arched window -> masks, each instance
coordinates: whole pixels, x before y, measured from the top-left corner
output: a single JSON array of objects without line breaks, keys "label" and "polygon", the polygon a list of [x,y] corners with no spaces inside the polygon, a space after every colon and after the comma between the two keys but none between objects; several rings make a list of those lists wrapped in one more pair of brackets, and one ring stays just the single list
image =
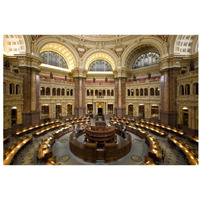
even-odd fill
[{"label": "arched window", "polygon": [[179,87],[179,95],[184,95],[184,87],[185,86],[181,85]]},{"label": "arched window", "polygon": [[106,82],[108,82],[108,78],[106,76],[105,81]]},{"label": "arched window", "polygon": [[61,91],[63,97],[65,94],[65,89],[62,89],[62,93]]},{"label": "arched window", "polygon": [[96,81],[95,77],[94,79],[93,77],[93,83],[97,82]]},{"label": "arched window", "polygon": [[102,92],[103,91],[99,90],[99,96],[102,96]]},{"label": "arched window", "polygon": [[69,96],[69,89],[67,89],[67,93],[66,91],[67,96]]},{"label": "arched window", "polygon": [[145,53],[144,53],[137,58],[134,63],[132,69],[140,68],[142,67],[149,66],[157,64],[158,60],[160,56],[158,53],[154,52],[147,52]]},{"label": "arched window", "polygon": [[41,53],[40,52],[40,56],[43,60],[43,63],[46,64],[59,67],[66,68],[68,69],[68,66],[66,61],[61,55],[56,52],[52,51],[45,51]]},{"label": "arched window", "polygon": [[55,96],[56,94],[56,88],[53,88],[52,91],[52,95]]},{"label": "arched window", "polygon": [[150,88],[150,96],[154,96],[154,88]]},{"label": "arched window", "polygon": [[144,90],[144,95],[147,96],[148,96],[148,89],[146,87]]},{"label": "arched window", "polygon": [[136,89],[136,96],[139,96],[139,89]]},{"label": "arched window", "polygon": [[191,85],[187,84],[185,86],[185,95],[190,95],[190,86]]},{"label": "arched window", "polygon": [[57,88],[57,96],[60,96],[60,88]]},{"label": "arched window", "polygon": [[193,93],[194,95],[198,95],[198,83],[194,83],[193,86]]},{"label": "arched window", "polygon": [[143,89],[141,87],[140,92],[140,96],[143,96]]},{"label": "arched window", "polygon": [[107,90],[107,96],[110,96],[110,90]]},{"label": "arched window", "polygon": [[14,84],[12,83],[11,82],[9,90],[10,94],[14,94]]},{"label": "arched window", "polygon": [[111,96],[114,96],[114,90],[111,90]]},{"label": "arched window", "polygon": [[50,94],[50,88],[48,86],[46,89],[46,95],[49,96]]},{"label": "arched window", "polygon": [[70,90],[70,95],[73,96],[73,89]]},{"label": "arched window", "polygon": [[20,94],[20,85],[18,83],[16,86],[16,94]]},{"label": "arched window", "polygon": [[135,90],[131,89],[131,96],[134,96],[134,91]]},{"label": "arched window", "polygon": [[45,95],[45,88],[43,87],[41,87],[41,90],[40,95]]},{"label": "arched window", "polygon": [[112,67],[111,66],[108,62],[104,60],[99,59],[94,61],[89,65],[88,71],[112,71]]},{"label": "arched window", "polygon": [[90,96],[89,91],[88,89],[87,92],[87,96]]},{"label": "arched window", "polygon": [[160,89],[157,87],[155,90],[155,95],[158,96],[160,95]]},{"label": "arched window", "polygon": [[98,96],[98,90],[95,90],[95,96]]},{"label": "arched window", "polygon": [[103,96],[105,96],[105,90],[103,90]]},{"label": "arched window", "polygon": [[93,90],[91,90],[91,96],[93,96]]},{"label": "arched window", "polygon": [[128,92],[128,96],[130,96],[130,90],[129,88],[127,94]]}]

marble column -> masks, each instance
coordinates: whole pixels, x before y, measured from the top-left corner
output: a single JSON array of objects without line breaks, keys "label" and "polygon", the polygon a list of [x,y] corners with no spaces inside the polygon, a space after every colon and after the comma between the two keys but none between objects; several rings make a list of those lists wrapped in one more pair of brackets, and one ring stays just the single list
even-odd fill
[{"label": "marble column", "polygon": [[37,68],[22,66],[24,67],[20,67],[20,72],[23,76],[23,97],[24,101],[23,104],[24,106],[22,116],[23,120],[23,124],[26,126],[29,126],[33,124],[39,123],[40,118],[39,101],[39,69],[35,69]]},{"label": "marble column", "polygon": [[179,68],[168,68],[162,71],[161,72],[161,110],[160,115],[161,123],[168,124],[173,127],[176,127],[177,125],[177,107],[176,103],[177,89],[177,81],[176,83],[177,76],[180,72],[179,73]]},{"label": "marble column", "polygon": [[126,78],[120,77],[119,78],[115,78],[115,112],[117,116],[122,116],[126,115]]},{"label": "marble column", "polygon": [[76,77],[75,80],[75,116],[80,117],[85,115],[85,78],[81,77]]}]

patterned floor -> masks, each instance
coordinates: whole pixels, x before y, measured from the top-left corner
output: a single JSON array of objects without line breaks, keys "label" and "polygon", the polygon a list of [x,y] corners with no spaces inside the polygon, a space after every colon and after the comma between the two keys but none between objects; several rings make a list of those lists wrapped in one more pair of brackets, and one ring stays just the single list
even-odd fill
[{"label": "patterned floor", "polygon": [[[33,137],[32,141],[24,146],[16,155],[13,160],[12,165],[42,165],[46,163],[37,160],[37,156],[38,150],[42,140],[43,139],[52,134],[52,130],[46,134],[38,137]],[[56,140],[56,141],[52,148],[53,156],[55,155],[57,159],[57,162],[59,162],[63,165],[94,165],[96,164],[92,163],[85,162],[71,153],[69,146],[69,137],[71,133],[70,133]],[[132,148],[130,152],[124,157],[115,162],[107,164],[110,165],[144,165],[144,159],[145,155],[148,155],[148,146],[145,141],[141,139],[137,136],[131,133],[132,141]],[[178,148],[171,146],[167,140],[167,137],[158,136],[153,134],[154,133],[148,132],[152,135],[158,139],[161,147],[164,151],[165,156],[163,161],[161,161],[160,165],[188,165],[187,159]],[[7,149],[8,147],[19,139],[19,137],[11,137],[9,143],[4,145],[4,149]],[[180,138],[191,146],[197,150],[199,146],[192,143],[186,139]],[[101,165],[105,165],[104,161],[97,161],[96,165]],[[95,120],[91,119],[91,124],[95,124]],[[107,125],[109,125],[109,120],[106,120]],[[32,135],[30,133],[25,135]],[[84,138],[80,138],[81,141]],[[120,137],[117,139],[120,140]]]}]

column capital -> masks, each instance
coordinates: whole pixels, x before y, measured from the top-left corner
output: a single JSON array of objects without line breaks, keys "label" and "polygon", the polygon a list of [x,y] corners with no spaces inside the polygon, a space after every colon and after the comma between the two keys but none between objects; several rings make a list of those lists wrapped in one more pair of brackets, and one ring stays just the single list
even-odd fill
[{"label": "column capital", "polygon": [[118,67],[113,71],[114,73],[114,78],[127,78],[127,69],[126,68]]},{"label": "column capital", "polygon": [[75,78],[86,78],[87,70],[84,69],[86,68],[79,68],[77,67],[73,69],[72,72],[72,77]]},{"label": "column capital", "polygon": [[42,64],[42,59],[37,55],[27,54],[25,55],[17,55],[16,57],[18,61],[18,65],[21,69],[24,68],[29,68],[31,69],[39,72],[40,70],[39,66]]}]

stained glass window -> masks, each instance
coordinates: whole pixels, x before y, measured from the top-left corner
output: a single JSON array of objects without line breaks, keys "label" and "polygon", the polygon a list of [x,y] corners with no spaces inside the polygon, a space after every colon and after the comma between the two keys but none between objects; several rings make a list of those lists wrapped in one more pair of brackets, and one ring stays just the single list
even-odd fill
[{"label": "stained glass window", "polygon": [[59,54],[53,51],[45,51],[41,53],[40,56],[43,60],[43,63],[46,64],[55,66],[64,68],[68,68],[68,66],[66,60]]},{"label": "stained glass window", "polygon": [[134,63],[132,69],[135,69],[148,66],[154,65],[158,63],[158,60],[160,56],[158,53],[154,52],[147,52],[145,53],[144,53],[137,58]]},{"label": "stained glass window", "polygon": [[101,59],[97,60],[96,60],[92,62],[89,66],[88,70],[91,71],[112,71],[112,67],[111,66],[107,61],[103,60],[99,60]]}]

